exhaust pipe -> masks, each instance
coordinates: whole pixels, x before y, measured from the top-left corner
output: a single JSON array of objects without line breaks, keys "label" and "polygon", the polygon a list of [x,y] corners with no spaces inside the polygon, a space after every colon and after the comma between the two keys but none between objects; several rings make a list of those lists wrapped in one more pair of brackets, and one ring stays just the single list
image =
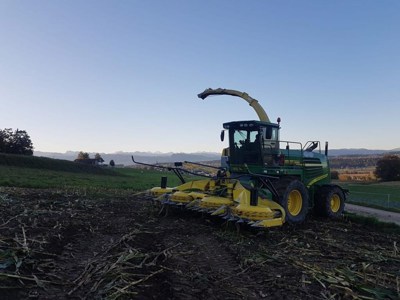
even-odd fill
[{"label": "exhaust pipe", "polygon": [[328,156],[328,143],[326,140],[325,147],[325,156]]}]

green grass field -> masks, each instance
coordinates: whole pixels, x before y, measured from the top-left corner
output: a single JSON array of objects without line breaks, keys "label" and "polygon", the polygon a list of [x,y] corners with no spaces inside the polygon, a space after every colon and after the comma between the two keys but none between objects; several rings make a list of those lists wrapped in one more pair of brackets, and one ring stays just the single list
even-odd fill
[{"label": "green grass field", "polygon": [[75,188],[88,190],[107,189],[128,189],[138,191],[146,190],[154,186],[159,186],[161,176],[167,176],[169,186],[175,186],[180,184],[179,179],[171,172],[163,172],[152,170],[144,170],[132,168],[102,168],[79,164],[69,161],[38,157],[20,156],[0,154],[0,186],[34,188]]},{"label": "green grass field", "polygon": [[388,182],[366,183],[343,183],[339,182],[338,184],[345,188],[347,188],[350,192],[348,199],[351,203],[367,205],[368,206],[387,209],[398,211],[400,210],[400,182]]},{"label": "green grass field", "polygon": [[344,187],[349,189],[350,191],[355,192],[371,193],[382,194],[389,194],[391,195],[391,199],[395,201],[400,201],[400,182],[377,182],[379,183],[358,184],[354,183],[340,184]]}]

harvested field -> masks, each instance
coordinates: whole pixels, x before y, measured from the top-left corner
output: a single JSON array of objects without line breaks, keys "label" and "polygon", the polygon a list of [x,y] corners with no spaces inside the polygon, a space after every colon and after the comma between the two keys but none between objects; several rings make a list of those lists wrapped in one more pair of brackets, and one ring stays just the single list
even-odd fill
[{"label": "harvested field", "polygon": [[57,190],[0,188],[0,299],[9,299],[196,299],[398,299],[400,295],[400,234],[383,233],[346,220],[332,221],[316,219],[297,227],[286,226],[263,231],[241,230],[218,221],[197,215],[176,212],[165,217],[158,217],[158,210],[149,202],[143,201],[140,195],[129,195],[122,192],[109,193],[102,198]]}]

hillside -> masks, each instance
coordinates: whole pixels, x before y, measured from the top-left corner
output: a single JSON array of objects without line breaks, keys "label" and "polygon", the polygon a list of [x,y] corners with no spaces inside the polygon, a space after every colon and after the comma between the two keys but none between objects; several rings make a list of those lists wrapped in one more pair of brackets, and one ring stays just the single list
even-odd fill
[{"label": "hillside", "polygon": [[[102,194],[105,190],[126,189],[137,191],[145,190],[158,185],[162,176],[168,176],[168,184],[175,186],[180,184],[180,180],[171,172],[161,172],[157,170],[146,170],[135,168],[115,168],[99,167],[75,163],[70,161],[40,157],[0,154],[0,187],[5,186],[11,187],[32,188],[81,189],[86,192]],[[184,178],[192,178],[192,176],[184,174]]]},{"label": "hillside", "polygon": [[94,166],[75,163],[71,161],[59,159],[55,159],[44,157],[40,157],[8,154],[0,153],[0,166],[19,167],[37,169],[43,169],[55,171],[60,171],[80,173],[102,174],[107,175],[111,175],[115,174],[112,170],[101,168]]},{"label": "hillside", "polygon": [[[380,159],[385,155],[389,153],[381,153],[383,154],[360,155],[347,155],[332,157],[329,158],[331,168],[334,169],[358,168],[368,168],[375,167],[379,159]],[[400,152],[389,152],[391,154],[400,156]]]},{"label": "hillside", "polygon": [[330,149],[329,151],[329,155],[332,156],[340,156],[359,155],[379,155],[386,154],[392,152],[398,152],[399,150],[400,149],[386,150],[374,150],[362,148],[352,148],[348,149]]}]

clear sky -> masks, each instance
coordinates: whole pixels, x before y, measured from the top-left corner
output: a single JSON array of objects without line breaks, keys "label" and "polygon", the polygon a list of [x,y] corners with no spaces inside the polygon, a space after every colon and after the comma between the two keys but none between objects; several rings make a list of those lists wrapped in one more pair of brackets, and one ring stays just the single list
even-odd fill
[{"label": "clear sky", "polygon": [[348,0],[326,1],[320,0],[266,1],[150,0],[88,1],[38,1],[0,0],[0,128],[26,129],[37,151],[63,152],[70,150],[93,152],[138,151],[189,152],[206,151],[219,152],[225,144],[218,141],[223,122],[256,119],[257,115],[247,103],[235,97],[221,96],[199,100],[197,94],[210,87],[243,90],[260,101],[272,121],[281,116],[281,139],[303,142],[310,140],[330,141],[330,148],[394,149],[400,146],[400,0]]}]

